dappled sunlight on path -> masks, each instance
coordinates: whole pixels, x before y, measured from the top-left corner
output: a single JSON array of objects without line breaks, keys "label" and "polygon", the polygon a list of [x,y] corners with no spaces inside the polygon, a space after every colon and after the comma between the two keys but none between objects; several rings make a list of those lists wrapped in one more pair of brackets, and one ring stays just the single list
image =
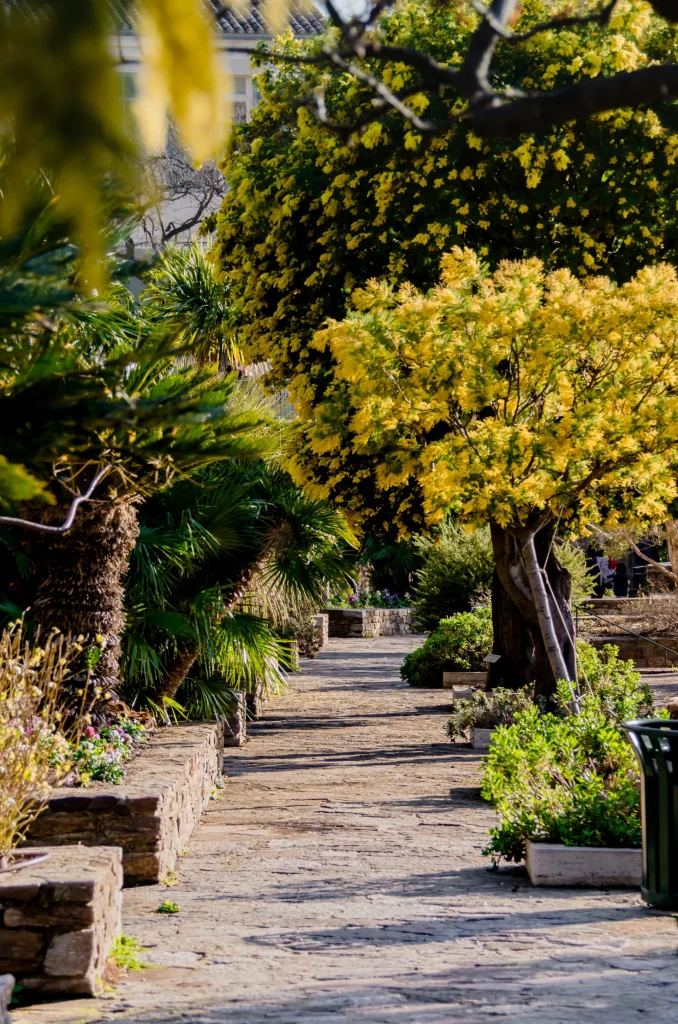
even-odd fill
[{"label": "dappled sunlight on path", "polygon": [[[305,661],[289,692],[273,701],[265,718],[252,727],[250,743],[226,757],[227,786],[222,801],[212,804],[180,865],[178,885],[169,890],[159,886],[125,891],[124,930],[148,945],[148,958],[158,969],[128,975],[109,1000],[24,1012],[17,1024],[111,1020],[164,1024],[444,1024],[453,1020],[481,1024],[494,1019],[545,1024],[624,1024],[647,1017],[661,1024],[678,1022],[678,933],[673,918],[643,909],[637,893],[531,889],[521,869],[491,872],[481,852],[494,812],[479,799],[479,754],[446,742],[444,728],[450,697],[445,691],[413,690],[398,680],[399,661],[418,639],[336,640],[313,662]],[[180,914],[165,919],[153,911],[168,896],[182,906]]]}]

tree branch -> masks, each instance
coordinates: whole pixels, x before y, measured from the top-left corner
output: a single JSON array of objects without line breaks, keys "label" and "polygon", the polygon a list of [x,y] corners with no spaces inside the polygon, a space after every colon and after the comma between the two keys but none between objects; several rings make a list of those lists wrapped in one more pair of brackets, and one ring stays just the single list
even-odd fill
[{"label": "tree branch", "polygon": [[76,497],[71,504],[66,518],[61,526],[53,526],[8,516],[0,516],[0,523],[53,534],[62,534],[68,532],[73,525],[78,508],[82,503],[91,499],[94,491],[98,485],[109,472],[111,467],[104,467],[94,477],[85,493]]},{"label": "tree branch", "polygon": [[[525,93],[515,89],[496,90],[491,83],[491,64],[499,39],[513,44],[526,41],[539,33],[587,24],[607,25],[619,0],[610,0],[594,14],[554,18],[521,33],[512,33],[510,26],[518,10],[519,0],[494,0],[487,8],[478,0],[469,0],[483,18],[471,36],[461,67],[447,67],[425,52],[381,42],[373,32],[380,15],[393,5],[391,0],[376,0],[367,17],[344,20],[332,0],[325,0],[330,19],[340,36],[335,49],[327,45],[317,54],[262,53],[263,60],[304,65],[334,65],[339,71],[353,75],[374,93],[381,105],[357,115],[351,123],[337,123],[328,114],[322,89],[305,101],[324,125],[346,136],[394,109],[423,134],[441,133],[463,118],[468,120],[476,134],[488,138],[546,131],[555,126],[619,108],[634,108],[678,96],[678,64],[662,64],[571,83],[553,91]],[[373,72],[356,64],[353,58],[387,64],[400,63],[417,72],[422,79],[418,91],[432,93],[450,87],[468,105],[453,116],[434,121],[422,119],[403,102],[403,95],[392,92]],[[673,22],[671,14],[658,5],[657,12]]]}]

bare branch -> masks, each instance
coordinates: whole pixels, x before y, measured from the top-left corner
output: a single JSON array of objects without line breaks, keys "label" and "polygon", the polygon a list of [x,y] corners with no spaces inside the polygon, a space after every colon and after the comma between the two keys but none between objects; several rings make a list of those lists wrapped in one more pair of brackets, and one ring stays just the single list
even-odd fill
[{"label": "bare branch", "polygon": [[84,494],[76,497],[71,504],[66,518],[60,526],[53,526],[8,516],[0,516],[0,523],[52,534],[62,534],[68,532],[72,527],[80,504],[91,499],[95,490],[98,485],[110,471],[110,467],[103,467],[95,476]]},{"label": "bare branch", "polygon": [[649,564],[658,570],[674,582],[678,584],[678,576],[666,568],[665,566],[646,555],[642,551],[632,538],[628,532],[623,531],[623,535],[628,542],[635,554]]},{"label": "bare branch", "polygon": [[506,41],[517,43],[526,41],[543,32],[588,24],[596,23],[604,26],[608,24],[619,0],[612,0],[597,12],[587,15],[561,16],[540,24],[522,33],[514,33],[499,23],[488,9],[478,0],[470,0],[471,5],[490,25],[493,30]]}]

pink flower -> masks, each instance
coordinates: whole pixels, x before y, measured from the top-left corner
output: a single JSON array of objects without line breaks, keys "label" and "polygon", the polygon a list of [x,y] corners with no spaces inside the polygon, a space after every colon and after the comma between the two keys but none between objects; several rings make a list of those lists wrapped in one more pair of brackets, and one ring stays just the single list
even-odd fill
[{"label": "pink flower", "polygon": [[86,739],[94,739],[99,737],[94,727],[89,724],[84,730],[83,734]]}]

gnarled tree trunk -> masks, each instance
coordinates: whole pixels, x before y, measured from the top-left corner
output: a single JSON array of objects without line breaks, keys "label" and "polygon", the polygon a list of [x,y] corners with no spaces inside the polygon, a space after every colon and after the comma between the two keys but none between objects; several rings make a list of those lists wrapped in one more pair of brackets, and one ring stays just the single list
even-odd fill
[{"label": "gnarled tree trunk", "polygon": [[[130,557],[139,531],[136,508],[130,502],[105,500],[92,502],[85,508],[81,508],[72,527],[68,532],[58,535],[36,533],[31,535],[29,543],[39,582],[32,613],[37,622],[45,629],[57,628],[73,638],[84,635],[84,645],[95,645],[98,636],[105,638],[105,646],[93,672],[93,682],[114,696],[119,683],[120,642],[125,623],[123,576],[128,570]],[[42,516],[43,522],[62,522],[65,509],[57,507]]]},{"label": "gnarled tree trunk", "polygon": [[492,522],[491,532],[495,562],[495,579],[492,598],[494,637],[493,653],[500,655],[500,660],[490,667],[490,687],[505,686],[513,688],[534,684],[534,696],[550,702],[555,692],[556,678],[553,662],[553,642],[555,638],[560,656],[559,673],[572,680],[576,679],[576,664],[574,644],[574,626],[570,605],[570,574],[558,563],[553,543],[554,526],[544,527],[532,537],[535,562],[530,568],[543,570],[541,575],[550,625],[551,658],[544,638],[543,609],[539,612],[524,555],[525,539]]}]

